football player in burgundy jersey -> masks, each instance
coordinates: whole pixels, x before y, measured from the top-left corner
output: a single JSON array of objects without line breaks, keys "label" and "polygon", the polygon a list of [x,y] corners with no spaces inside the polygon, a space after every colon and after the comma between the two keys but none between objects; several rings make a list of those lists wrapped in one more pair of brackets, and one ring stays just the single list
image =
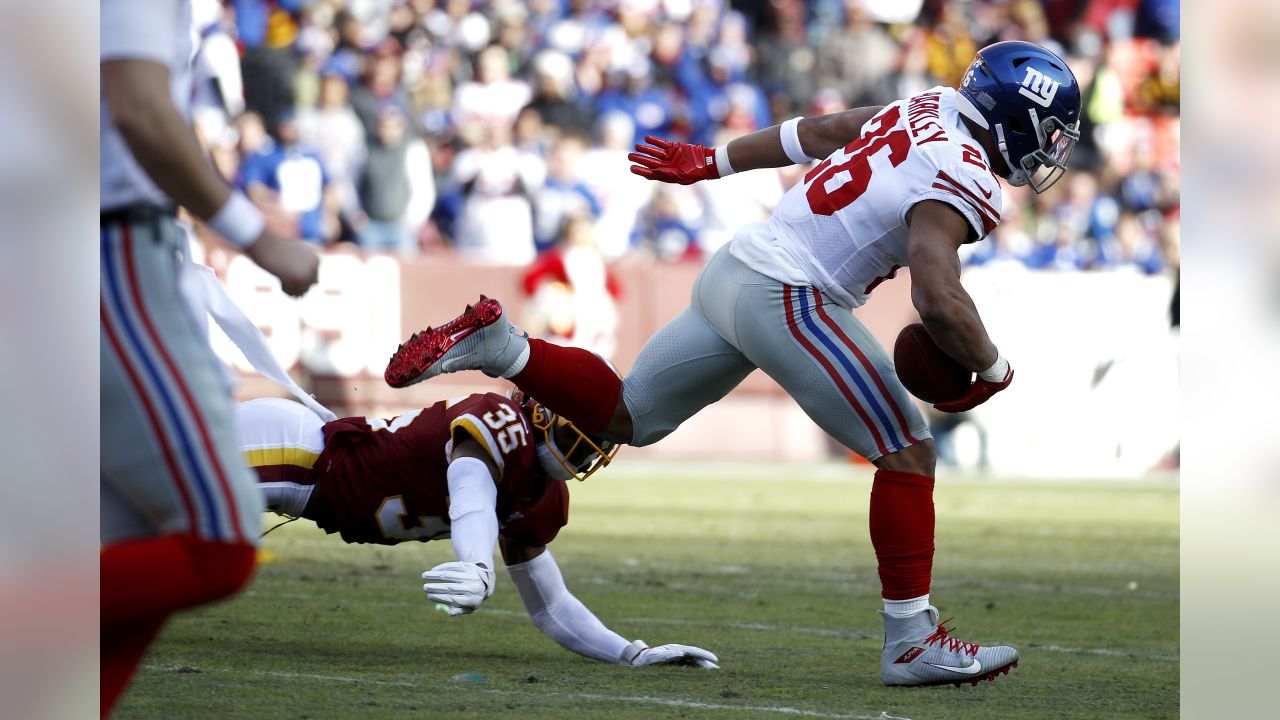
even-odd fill
[{"label": "football player in burgundy jersey", "polygon": [[526,338],[509,323],[497,301],[488,298],[441,327],[416,334],[393,355],[386,372],[387,383],[401,387],[444,372],[473,369],[508,378],[587,432],[634,445],[655,443],[704,406],[720,399],[757,367],[775,379],[825,431],[877,466],[870,502],[870,531],[882,586],[885,639],[880,673],[886,685],[934,685],[994,679],[1018,663],[1014,647],[986,647],[949,636],[929,599],[934,543],[934,447],[927,425],[903,388],[885,351],[850,311],[900,268],[911,267],[913,302],[936,345],[978,376],[963,397],[934,405],[943,412],[969,411],[1011,385],[1014,371],[989,338],[973,301],[960,282],[959,246],[983,239],[999,223],[1003,193],[997,178],[1041,192],[1059,180],[1079,136],[1080,88],[1064,61],[1036,44],[999,42],[978,52],[960,88],[937,87],[885,106],[789,120],[714,149],[650,137],[630,155],[632,173],[657,181],[691,185],[737,172],[819,161],[782,199],[768,222],[747,225],[711,258],[693,286],[691,306],[649,339],[622,382],[599,358],[585,351]]},{"label": "football player in burgundy jersey", "polygon": [[517,390],[512,399],[491,393],[451,399],[391,419],[348,417],[325,423],[305,405],[271,397],[242,403],[236,409],[236,426],[247,463],[256,470],[268,509],[282,515],[310,519],[327,532],[339,534],[345,542],[389,544],[450,538],[458,559],[422,573],[426,595],[455,615],[473,613],[494,590],[493,551],[498,544],[510,575],[535,626],[567,649],[600,661],[628,665],[678,664],[714,668],[718,658],[704,649],[676,644],[648,647],[642,640],[629,641],[605,627],[568,589],[547,546],[567,522],[569,500],[566,479],[583,479],[609,463],[618,446],[586,434]]}]

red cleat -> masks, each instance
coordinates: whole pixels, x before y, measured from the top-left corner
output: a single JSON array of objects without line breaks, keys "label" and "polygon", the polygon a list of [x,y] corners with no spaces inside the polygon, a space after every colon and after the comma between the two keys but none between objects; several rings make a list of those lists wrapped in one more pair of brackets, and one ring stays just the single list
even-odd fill
[{"label": "red cleat", "polygon": [[506,320],[502,306],[498,301],[482,295],[475,306],[468,305],[458,317],[439,327],[426,329],[411,336],[390,358],[384,374],[385,381],[392,387],[403,388],[437,375],[464,370],[480,370],[492,376],[500,376],[528,349],[527,339]]}]

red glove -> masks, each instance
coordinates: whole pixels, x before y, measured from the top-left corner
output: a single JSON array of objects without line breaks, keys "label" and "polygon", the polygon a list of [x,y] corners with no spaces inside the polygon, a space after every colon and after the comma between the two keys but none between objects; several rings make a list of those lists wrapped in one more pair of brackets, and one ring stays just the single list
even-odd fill
[{"label": "red glove", "polygon": [[995,394],[1005,389],[1011,384],[1014,373],[1012,367],[1009,367],[1004,379],[998,382],[989,381],[978,376],[964,395],[954,400],[936,403],[933,408],[943,412],[953,413],[966,412],[985,402]]},{"label": "red glove", "polygon": [[718,179],[720,175],[715,164],[715,149],[693,144],[671,142],[652,136],[646,136],[645,141],[650,145],[636,144],[634,153],[628,154],[628,160],[636,164],[631,166],[630,172],[648,179],[684,185],[689,185],[702,180]]}]

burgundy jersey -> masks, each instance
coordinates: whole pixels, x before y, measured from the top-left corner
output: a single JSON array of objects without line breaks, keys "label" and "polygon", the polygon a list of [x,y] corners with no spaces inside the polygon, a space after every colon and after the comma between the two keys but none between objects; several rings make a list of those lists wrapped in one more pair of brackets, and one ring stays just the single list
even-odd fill
[{"label": "burgundy jersey", "polygon": [[534,545],[548,544],[567,522],[568,494],[564,482],[549,479],[539,468],[530,423],[511,400],[494,393],[452,399],[387,420],[349,416],[324,425],[325,448],[312,469],[316,487],[303,514],[329,533],[337,532],[348,543],[395,544],[411,540],[426,541],[450,537],[447,467],[453,444],[458,437],[471,438],[485,450],[499,470],[497,512],[502,537]]}]

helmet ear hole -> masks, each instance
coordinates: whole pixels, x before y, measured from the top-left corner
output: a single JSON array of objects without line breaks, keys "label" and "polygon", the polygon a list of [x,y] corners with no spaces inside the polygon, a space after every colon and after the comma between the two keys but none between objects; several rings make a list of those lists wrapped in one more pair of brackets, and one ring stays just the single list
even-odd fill
[{"label": "helmet ear hole", "polygon": [[1026,134],[1027,132],[1026,126],[1021,121],[1016,114],[1012,114],[1007,119],[1007,123],[1012,131],[1018,134]]}]

